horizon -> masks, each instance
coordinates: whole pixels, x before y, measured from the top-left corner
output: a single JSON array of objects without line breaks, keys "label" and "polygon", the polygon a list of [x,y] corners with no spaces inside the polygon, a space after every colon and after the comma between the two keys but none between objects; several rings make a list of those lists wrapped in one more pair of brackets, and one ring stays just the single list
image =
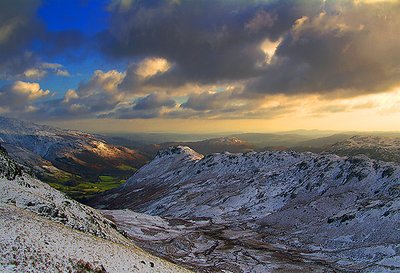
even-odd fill
[{"label": "horizon", "polygon": [[[132,130],[126,131],[114,131],[88,130],[88,128],[81,128],[74,126],[70,127],[66,126],[60,126],[56,124],[39,122],[35,124],[46,125],[62,129],[75,130],[90,133],[110,135],[119,135],[152,134],[177,135],[191,135],[228,136],[238,134],[287,134],[320,135],[325,135],[327,136],[337,134],[349,134],[354,133],[369,134],[400,134],[400,129],[399,131],[367,130],[364,131],[360,130],[332,130],[310,129],[298,128],[298,129],[278,131],[224,131],[204,132],[200,131],[196,132],[189,132],[185,131],[181,132],[172,131],[136,131]],[[29,120],[20,119],[16,119],[26,122]],[[0,118],[2,117],[0,114]]]},{"label": "horizon", "polygon": [[303,130],[374,132],[396,132],[400,119],[400,37],[397,32],[400,27],[400,1],[387,0],[301,1],[283,1],[273,0],[251,1],[237,0],[233,1],[127,0],[78,0],[70,1],[30,0],[5,0],[0,2],[0,115],[29,120],[37,123],[92,132],[138,132],[216,134],[235,132],[248,132],[263,133]]},{"label": "horizon", "polygon": [[400,0],[0,0],[0,246],[0,272],[208,272],[400,272]]}]

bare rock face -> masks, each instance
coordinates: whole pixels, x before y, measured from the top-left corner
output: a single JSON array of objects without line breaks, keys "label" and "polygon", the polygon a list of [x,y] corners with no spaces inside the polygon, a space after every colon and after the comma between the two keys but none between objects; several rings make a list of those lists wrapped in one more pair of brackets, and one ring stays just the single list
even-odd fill
[{"label": "bare rock face", "polygon": [[0,144],[0,176],[9,180],[14,180],[17,176],[21,176],[22,174],[22,167],[14,162],[11,158],[10,159],[7,152]]},{"label": "bare rock face", "polygon": [[[106,214],[113,218],[134,240],[142,242],[142,246],[164,254],[169,252],[168,257],[208,272],[212,268],[237,272],[274,272],[278,270],[300,272],[394,272],[400,269],[400,231],[398,227],[400,220],[400,167],[395,164],[370,159],[365,156],[341,157],[336,155],[288,152],[253,152],[242,154],[215,154],[204,157],[187,147],[174,147],[159,153],[154,160],[142,168],[122,186],[93,201],[97,207],[105,209],[127,209],[160,217],[152,220],[163,222],[164,228],[153,228],[144,221],[138,221],[131,211],[107,211]],[[132,222],[142,227],[142,234],[134,228]],[[160,235],[159,240],[149,238],[146,234]],[[163,247],[167,241],[171,243],[168,248]]]}]

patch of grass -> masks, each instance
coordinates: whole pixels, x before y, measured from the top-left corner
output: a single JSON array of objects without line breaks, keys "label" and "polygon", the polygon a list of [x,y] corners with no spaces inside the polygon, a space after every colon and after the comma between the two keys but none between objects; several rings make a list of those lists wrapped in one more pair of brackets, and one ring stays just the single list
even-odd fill
[{"label": "patch of grass", "polygon": [[101,182],[105,182],[107,183],[111,182],[115,180],[115,177],[112,176],[100,175],[99,178]]},{"label": "patch of grass", "polygon": [[107,176],[103,175],[98,177],[98,181],[86,181],[80,177],[73,177],[74,182],[62,180],[57,182],[51,181],[47,181],[49,185],[56,189],[65,193],[74,199],[79,201],[83,201],[88,198],[92,197],[105,191],[113,189],[123,184],[126,180],[119,178],[121,177]]},{"label": "patch of grass", "polygon": [[122,171],[137,171],[137,169],[131,166],[124,164],[122,164],[117,167],[117,168]]}]

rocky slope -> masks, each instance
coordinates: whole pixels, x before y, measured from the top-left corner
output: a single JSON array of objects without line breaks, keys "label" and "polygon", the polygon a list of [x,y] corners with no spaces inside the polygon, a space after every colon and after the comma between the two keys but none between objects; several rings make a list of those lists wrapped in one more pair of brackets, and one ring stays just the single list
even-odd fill
[{"label": "rocky slope", "polygon": [[[254,150],[256,147],[248,142],[242,140],[235,137],[229,136],[231,137],[224,137],[212,138],[199,141],[194,141],[186,142],[180,141],[170,142],[166,142],[155,144],[143,144],[139,145],[141,151],[145,153],[150,158],[154,158],[160,150],[164,150],[170,147],[177,146],[187,146],[194,150],[195,150],[202,154],[206,155],[214,153],[223,152],[245,152]],[[126,144],[128,148],[132,146],[127,140],[114,138],[110,139],[116,143]]]},{"label": "rocky slope", "polygon": [[359,136],[354,136],[343,141],[338,142],[330,147],[326,148],[326,152],[334,153],[340,155],[354,155],[363,154],[371,158],[385,161],[392,162],[400,163],[400,138],[396,137],[372,136],[361,136],[357,135]]},{"label": "rocky slope", "polygon": [[[86,176],[90,177],[102,174],[118,175],[132,173],[132,168],[138,168],[146,162],[147,158],[137,151],[120,146],[111,145],[98,136],[77,131],[60,129],[48,126],[36,124],[15,119],[0,117],[0,142],[9,152],[12,157],[19,162],[34,169],[39,175],[43,172],[52,173],[62,171],[81,176]],[[126,170],[127,165],[130,169]]]},{"label": "rocky slope", "polygon": [[155,272],[188,272],[183,269],[151,255],[140,249],[118,232],[114,224],[95,210],[70,199],[63,194],[25,173],[22,167],[9,158],[5,150],[0,146],[0,272]]},{"label": "rocky slope", "polygon": [[[150,234],[162,234],[158,241],[135,232],[130,233],[133,240],[140,241],[151,250],[167,253],[177,261],[198,266],[206,272],[226,269],[235,272],[394,272],[400,271],[400,232],[398,225],[400,218],[400,167],[395,164],[372,160],[364,156],[344,157],[328,154],[318,155],[310,153],[282,152],[267,152],[239,154],[215,154],[204,157],[187,147],[174,147],[159,153],[157,157],[127,181],[124,185],[93,201],[97,207],[109,209],[130,209],[135,211],[163,217],[170,224],[153,227],[142,222],[143,230]],[[107,211],[106,214],[115,219],[119,225],[129,231],[137,216],[128,211]],[[164,247],[167,240],[170,244],[169,251]]]}]

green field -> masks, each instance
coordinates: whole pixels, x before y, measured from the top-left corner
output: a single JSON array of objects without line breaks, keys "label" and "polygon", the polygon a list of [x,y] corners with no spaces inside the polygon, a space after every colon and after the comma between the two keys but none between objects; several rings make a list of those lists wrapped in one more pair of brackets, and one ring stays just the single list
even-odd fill
[{"label": "green field", "polygon": [[69,176],[64,174],[61,176],[53,177],[47,181],[49,185],[56,189],[65,193],[74,199],[81,201],[85,201],[86,199],[94,196],[105,191],[115,188],[119,186],[125,182],[125,180],[118,177],[102,175],[98,177],[97,181],[86,181],[80,177],[71,175]]}]

